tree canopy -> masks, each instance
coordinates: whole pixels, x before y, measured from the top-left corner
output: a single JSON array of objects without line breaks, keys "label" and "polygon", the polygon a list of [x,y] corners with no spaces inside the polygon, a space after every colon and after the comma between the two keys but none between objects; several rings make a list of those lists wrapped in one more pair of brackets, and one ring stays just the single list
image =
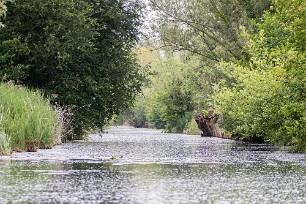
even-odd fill
[{"label": "tree canopy", "polygon": [[101,128],[113,116],[128,106],[133,99],[136,93],[140,91],[142,75],[139,71],[135,58],[132,53],[132,49],[138,39],[140,21],[140,13],[141,5],[135,1],[117,0],[106,1],[102,0],[95,1],[91,0],[78,1],[68,0],[21,0],[7,2],[8,13],[3,19],[5,27],[0,30],[0,75],[6,80],[14,80],[29,87],[43,89],[53,102],[72,111],[74,119],[73,125],[76,134],[81,135],[85,131],[95,128]]},{"label": "tree canopy", "polygon": [[157,13],[156,22],[153,23],[153,29],[158,32],[161,40],[161,44],[165,46],[170,46],[175,50],[187,50],[194,54],[200,55],[206,60],[217,62],[221,59],[228,60],[233,57],[240,58],[244,42],[241,38],[241,26],[249,26],[251,23],[250,19],[259,19],[265,9],[269,8],[270,1],[264,0],[257,1],[251,0],[246,1],[234,0],[223,0],[219,1],[213,0],[170,0],[166,1],[162,0],[150,0],[150,5]]},{"label": "tree canopy", "polygon": [[253,32],[255,22],[260,21],[261,17],[265,10],[269,8],[272,2],[265,0],[256,1],[252,0],[245,1],[235,0],[224,0],[220,1],[212,0],[171,0],[167,1],[159,0],[150,0],[149,4],[157,14],[151,27],[154,31],[158,33],[158,41],[156,47],[171,49],[175,51],[188,53],[193,56],[198,56],[200,59],[197,68],[189,71],[193,73],[193,80],[198,85],[193,87],[203,96],[196,98],[204,98],[205,102],[200,102],[195,106],[201,109],[209,108],[214,84],[219,82],[225,76],[217,65],[221,61],[230,61],[233,59],[241,59],[243,56],[243,48],[245,44],[245,40],[242,35],[244,28]]},{"label": "tree canopy", "polygon": [[296,0],[290,1],[279,0],[274,2],[274,9],[265,13],[262,23],[257,24],[258,32],[252,35],[246,34],[248,41],[245,51],[248,56],[243,60],[238,62],[222,63],[220,65],[234,82],[230,85],[221,83],[216,90],[215,99],[217,103],[217,111],[223,115],[223,127],[232,134],[236,135],[236,137],[251,137],[255,135],[262,137],[267,141],[284,145],[293,145],[297,151],[306,151],[305,137],[306,135],[306,105],[305,101],[306,95],[306,85],[305,81],[306,71],[305,39],[306,5],[305,1]]},{"label": "tree canopy", "polygon": [[[5,1],[4,0],[0,0],[0,18],[1,20],[1,17],[5,15],[6,11],[7,7],[6,9]],[[0,28],[4,26],[3,25],[1,21],[0,19],[0,27]]]},{"label": "tree canopy", "polygon": [[151,25],[153,31],[157,32],[149,41],[154,49],[159,51],[159,57],[150,64],[150,69],[156,74],[151,76],[152,83],[145,89],[144,96],[140,97],[141,103],[136,103],[136,110],[144,109],[147,121],[158,127],[164,127],[168,131],[183,131],[188,125],[188,115],[193,111],[202,113],[206,119],[212,116],[218,118],[218,124],[229,136],[235,139],[264,141],[282,145],[292,145],[296,151],[305,151],[306,120],[305,86],[305,21],[305,1],[299,0],[287,1],[283,0],[263,1],[249,0],[245,1],[235,0],[226,1],[204,0],[150,0],[149,4],[156,14]]}]

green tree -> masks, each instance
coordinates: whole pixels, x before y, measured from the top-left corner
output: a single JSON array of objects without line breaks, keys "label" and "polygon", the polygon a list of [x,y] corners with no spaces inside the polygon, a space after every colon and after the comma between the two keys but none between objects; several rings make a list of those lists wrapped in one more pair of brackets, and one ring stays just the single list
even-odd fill
[{"label": "green tree", "polygon": [[4,26],[3,25],[1,21],[1,19],[6,13],[7,9],[5,3],[7,1],[4,0],[0,0],[0,28]]},{"label": "green tree", "polygon": [[234,81],[230,86],[225,84],[220,84],[214,99],[218,102],[217,111],[223,114],[223,127],[236,137],[249,138],[255,136],[263,137],[266,141],[286,145],[293,145],[295,150],[300,151],[306,151],[306,142],[305,138],[306,132],[306,110],[305,95],[306,85],[305,81],[306,71],[305,39],[306,5],[304,1],[296,0],[290,1],[278,0],[273,2],[275,7],[272,11],[265,14],[262,23],[258,24],[258,33],[253,35],[247,35],[249,40],[246,49],[247,57],[243,61],[231,63],[222,62],[221,66],[225,71]]},{"label": "green tree", "polygon": [[72,0],[48,0],[44,1],[36,0],[22,0],[7,2],[8,12],[4,19],[5,27],[0,30],[1,47],[0,52],[0,74],[7,80],[15,80],[28,86],[43,89],[47,95],[52,96],[53,102],[69,108],[74,114],[73,126],[76,134],[81,135],[86,131],[95,128],[100,128],[111,118],[113,114],[117,114],[127,106],[133,99],[135,94],[139,91],[142,77],[138,70],[138,66],[134,57],[131,53],[131,49],[135,44],[139,33],[137,28],[140,24],[139,5],[131,1],[116,0],[106,1],[102,0],[96,1],[80,1],[76,2]]},{"label": "green tree", "polygon": [[[194,109],[192,88],[186,83],[188,75],[187,74],[188,70],[187,68],[195,65],[186,59],[184,52],[173,52],[168,50],[167,52],[152,51],[146,50],[148,51],[143,53],[152,53],[148,56],[152,57],[150,66],[149,67],[150,73],[153,73],[149,77],[149,82],[146,87],[143,88],[144,101],[146,101],[146,115],[149,122],[153,123],[156,128],[164,128],[169,132],[183,132],[186,125],[190,120],[193,115],[189,113]],[[145,57],[147,60],[147,56],[142,56],[141,58]]]},{"label": "green tree", "polygon": [[[151,23],[152,28],[157,34],[153,47],[160,52],[150,65],[149,68],[155,74],[148,78],[152,81],[144,89],[144,96],[146,103],[146,114],[149,121],[155,124],[156,127],[165,128],[169,131],[182,131],[186,122],[192,115],[193,109],[203,112],[213,106],[212,96],[213,92],[213,86],[218,83],[222,78],[230,79],[217,64],[222,60],[229,61],[234,58],[240,59],[243,52],[244,39],[240,35],[242,30],[239,26],[246,25],[251,27],[250,18],[258,20],[264,11],[269,6],[269,1],[240,1],[234,0],[228,1],[194,0],[190,1],[184,0],[171,0],[167,1],[159,0],[150,0],[149,4],[155,13],[152,18],[155,22]],[[146,60],[141,59],[141,61],[147,61],[154,55],[152,51],[150,56],[145,56]]]},{"label": "green tree", "polygon": [[222,72],[216,64],[222,61],[230,61],[233,59],[241,59],[243,55],[244,38],[240,36],[243,30],[241,27],[244,26],[249,30],[253,30],[253,24],[252,20],[259,21],[264,11],[269,8],[271,2],[268,0],[249,0],[245,1],[237,0],[181,0],[171,0],[167,1],[159,0],[150,0],[150,5],[157,13],[156,17],[157,21],[152,23],[153,30],[159,33],[159,39],[158,46],[163,47],[171,47],[173,50],[180,51],[184,50],[199,58],[199,64],[194,70],[189,69],[189,75],[193,82],[198,84],[193,87],[198,87],[197,92],[198,103],[195,106],[200,110],[207,109],[211,104],[211,96],[213,92],[213,86],[226,76]]},{"label": "green tree", "polygon": [[166,88],[166,92],[162,95],[161,95],[159,99],[164,109],[162,109],[161,117],[165,123],[166,131],[171,132],[182,132],[191,119],[193,111],[192,97],[190,93],[182,88],[183,85],[181,80],[177,79],[173,79],[170,81],[171,85]]}]

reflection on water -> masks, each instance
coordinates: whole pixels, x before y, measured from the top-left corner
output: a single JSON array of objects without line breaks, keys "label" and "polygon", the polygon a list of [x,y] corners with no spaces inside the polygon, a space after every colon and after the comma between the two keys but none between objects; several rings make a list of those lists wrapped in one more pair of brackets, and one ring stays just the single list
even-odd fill
[{"label": "reflection on water", "polygon": [[291,154],[284,151],[278,151],[275,147],[264,145],[240,143],[216,138],[204,138],[179,134],[163,134],[157,131],[119,127],[110,129],[108,134],[101,135],[102,137],[93,134],[87,142],[68,143],[51,150],[41,150],[36,153],[26,153],[16,154],[11,157],[2,157],[0,164],[0,203],[306,203],[306,168],[305,154]]}]

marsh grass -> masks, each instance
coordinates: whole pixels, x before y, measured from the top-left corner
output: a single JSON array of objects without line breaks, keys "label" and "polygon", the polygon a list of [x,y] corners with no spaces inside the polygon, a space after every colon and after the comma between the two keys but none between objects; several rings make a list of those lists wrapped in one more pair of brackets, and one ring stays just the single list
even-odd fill
[{"label": "marsh grass", "polygon": [[3,131],[0,131],[0,155],[9,155],[11,152],[10,139],[7,134]]},{"label": "marsh grass", "polygon": [[[24,151],[35,151],[39,148],[49,148],[58,143],[62,133],[61,128],[61,123],[57,111],[51,106],[49,101],[44,98],[43,94],[39,91],[33,91],[23,87],[5,84],[0,84],[0,134],[1,132],[0,141],[1,143],[0,148],[0,152],[7,151],[7,147]],[[9,146],[7,143],[8,140]]]}]

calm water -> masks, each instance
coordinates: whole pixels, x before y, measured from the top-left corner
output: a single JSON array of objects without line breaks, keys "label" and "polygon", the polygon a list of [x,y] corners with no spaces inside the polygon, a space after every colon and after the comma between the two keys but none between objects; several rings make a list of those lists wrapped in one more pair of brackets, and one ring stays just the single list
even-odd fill
[{"label": "calm water", "polygon": [[306,203],[306,154],[291,154],[285,151],[281,151],[272,146],[253,144],[249,144],[215,138],[204,138],[179,134],[165,134],[158,131],[125,127],[111,127],[106,135],[91,135],[87,141],[68,143],[49,150],[40,150],[36,153],[19,153],[9,157],[0,157],[0,203],[158,203]]}]

